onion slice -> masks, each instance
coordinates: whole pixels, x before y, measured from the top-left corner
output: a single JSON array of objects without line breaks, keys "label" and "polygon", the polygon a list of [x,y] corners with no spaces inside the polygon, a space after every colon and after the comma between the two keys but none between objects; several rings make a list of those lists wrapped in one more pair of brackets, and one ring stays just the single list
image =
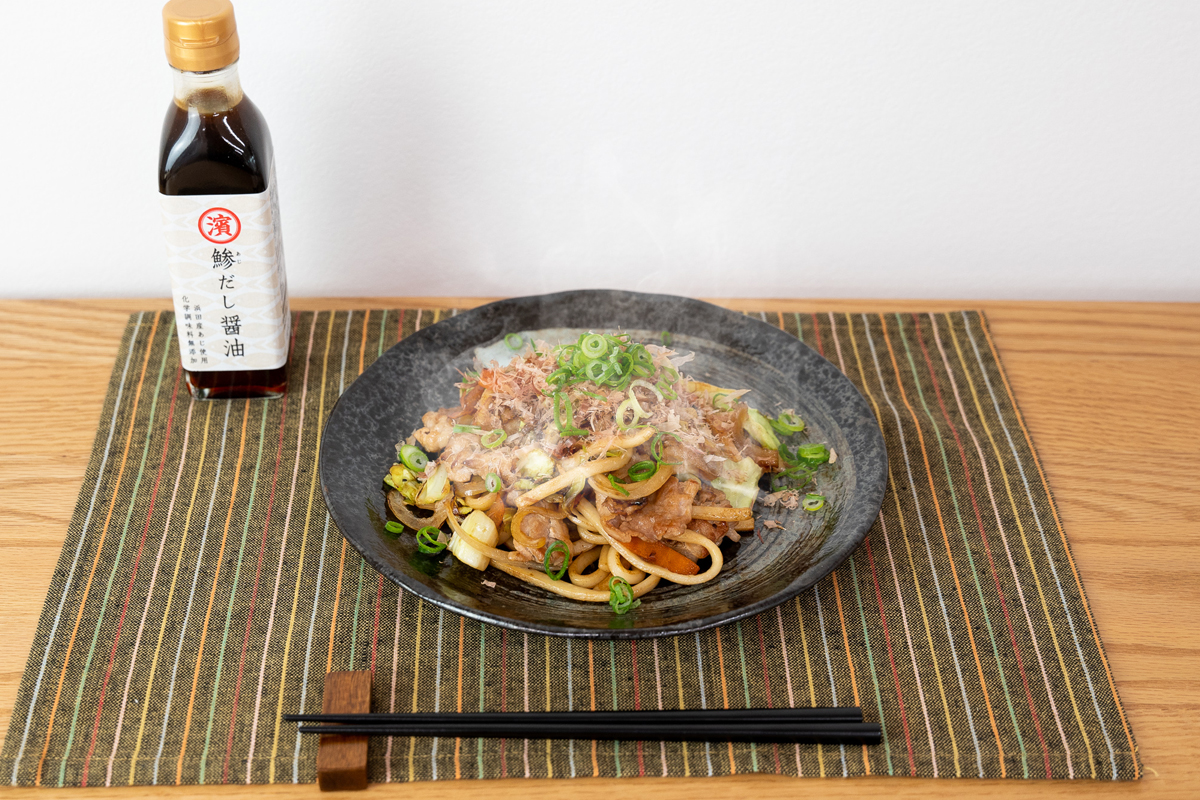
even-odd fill
[{"label": "onion slice", "polygon": [[387,503],[389,511],[403,524],[415,531],[427,526],[440,527],[446,520],[448,514],[444,505],[439,505],[430,517],[419,517],[414,514],[399,492],[392,490],[387,493]]}]

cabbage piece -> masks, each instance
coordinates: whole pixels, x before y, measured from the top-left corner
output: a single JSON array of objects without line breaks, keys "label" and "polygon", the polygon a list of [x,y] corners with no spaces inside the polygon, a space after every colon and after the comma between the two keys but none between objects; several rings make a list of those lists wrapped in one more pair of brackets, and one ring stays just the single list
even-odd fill
[{"label": "cabbage piece", "polygon": [[769,420],[756,409],[750,408],[744,426],[744,430],[763,447],[772,450],[778,450],[780,444],[779,440],[771,428]]},{"label": "cabbage piece", "polygon": [[720,463],[720,475],[711,481],[712,487],[723,492],[733,508],[751,508],[758,496],[758,482],[763,473],[762,468],[750,457],[736,461],[728,460]]},{"label": "cabbage piece", "polygon": [[403,465],[397,464],[392,466],[384,479],[385,483],[397,490],[408,504],[415,505],[417,497],[422,487],[415,473]]},{"label": "cabbage piece", "polygon": [[417,496],[416,505],[423,506],[432,506],[440,502],[450,495],[451,487],[446,466],[442,464],[436,467],[432,474],[428,477]]},{"label": "cabbage piece", "polygon": [[521,457],[517,465],[517,472],[523,476],[537,480],[545,479],[554,475],[555,467],[554,461],[549,455],[539,448],[534,448]]}]

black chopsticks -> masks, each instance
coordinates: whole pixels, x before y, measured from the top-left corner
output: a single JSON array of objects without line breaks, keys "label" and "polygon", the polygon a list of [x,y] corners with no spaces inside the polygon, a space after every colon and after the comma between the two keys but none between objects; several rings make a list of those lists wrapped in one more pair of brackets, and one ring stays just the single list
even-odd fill
[{"label": "black chopsticks", "polygon": [[380,714],[285,714],[284,721],[317,724],[299,726],[299,733],[380,736],[444,736],[490,738],[648,740],[712,742],[728,741],[778,743],[877,744],[882,738],[879,724],[863,722],[860,707],[836,708],[758,709],[639,711]]}]

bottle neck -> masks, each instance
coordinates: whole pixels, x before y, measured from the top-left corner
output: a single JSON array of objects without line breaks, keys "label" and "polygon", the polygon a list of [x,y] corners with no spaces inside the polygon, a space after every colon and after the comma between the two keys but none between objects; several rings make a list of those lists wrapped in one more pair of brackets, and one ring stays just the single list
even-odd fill
[{"label": "bottle neck", "polygon": [[202,114],[215,114],[230,110],[242,100],[243,95],[236,61],[226,67],[208,72],[190,72],[172,69],[174,80],[174,101],[180,107],[189,111],[194,110]]}]

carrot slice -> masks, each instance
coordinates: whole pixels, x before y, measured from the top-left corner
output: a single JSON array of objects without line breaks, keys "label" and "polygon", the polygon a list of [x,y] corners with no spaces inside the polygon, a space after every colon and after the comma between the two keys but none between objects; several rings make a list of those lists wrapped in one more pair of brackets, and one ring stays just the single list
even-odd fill
[{"label": "carrot slice", "polygon": [[693,575],[700,573],[698,565],[682,554],[670,547],[659,542],[650,542],[634,537],[624,545],[630,550],[646,561],[657,565],[678,574]]}]

